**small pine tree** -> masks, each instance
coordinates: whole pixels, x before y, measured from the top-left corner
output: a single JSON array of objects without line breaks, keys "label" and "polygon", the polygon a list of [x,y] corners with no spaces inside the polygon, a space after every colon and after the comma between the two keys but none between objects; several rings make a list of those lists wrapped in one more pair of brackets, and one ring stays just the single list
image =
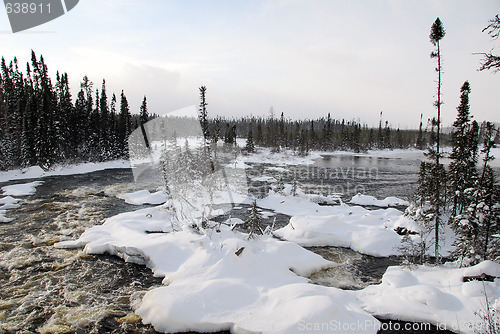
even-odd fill
[{"label": "small pine tree", "polygon": [[264,234],[265,228],[263,224],[263,217],[261,212],[257,205],[255,199],[250,209],[250,213],[248,218],[245,222],[245,226],[248,231],[248,239],[257,239],[259,234],[260,235]]},{"label": "small pine tree", "polygon": [[248,132],[246,144],[245,149],[248,153],[252,153],[255,152],[255,148],[253,140],[253,137],[252,124],[250,124],[249,130]]}]

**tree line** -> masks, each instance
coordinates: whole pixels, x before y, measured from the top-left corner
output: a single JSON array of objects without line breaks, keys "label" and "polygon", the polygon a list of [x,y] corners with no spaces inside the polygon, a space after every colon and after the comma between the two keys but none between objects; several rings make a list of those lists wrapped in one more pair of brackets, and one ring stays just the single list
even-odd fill
[{"label": "tree line", "polygon": [[114,92],[109,99],[104,79],[101,87],[94,90],[94,85],[87,76],[83,77],[79,91],[74,102],[69,86],[68,73],[56,73],[55,85],[51,79],[43,56],[37,57],[32,50],[31,61],[26,64],[26,71],[22,73],[16,57],[8,65],[3,56],[1,60],[0,83],[0,170],[18,167],[39,166],[46,169],[56,163],[91,161],[103,161],[127,157],[127,137],[141,122],[145,122],[151,118],[148,113],[146,96],[143,100],[139,115],[132,114],[124,91],[117,97]]},{"label": "tree line", "polygon": [[[441,263],[440,251],[443,240],[442,233],[447,223],[457,236],[454,243],[455,248],[451,256],[463,265],[472,265],[484,260],[498,261],[500,257],[500,185],[491,166],[491,161],[495,158],[491,151],[498,139],[499,131],[491,122],[485,122],[481,127],[473,118],[470,111],[469,96],[472,90],[469,82],[465,81],[460,89],[460,100],[457,110],[457,115],[449,141],[451,145],[450,162],[447,167],[441,162],[445,156],[442,150],[441,121],[441,79],[442,67],[440,43],[446,33],[441,21],[438,17],[431,27],[430,40],[435,48],[430,55],[437,61],[437,91],[435,105],[437,113],[432,122],[431,140],[428,146],[427,160],[421,163],[417,190],[411,204],[405,213],[421,225],[420,239],[416,244],[409,235],[405,238],[403,248],[411,262],[423,263],[429,261],[428,250],[433,246],[435,263]],[[480,70],[491,70],[498,71],[500,64],[497,56],[491,54],[483,59]],[[500,30],[500,18],[497,14],[486,29],[494,38]]]}]

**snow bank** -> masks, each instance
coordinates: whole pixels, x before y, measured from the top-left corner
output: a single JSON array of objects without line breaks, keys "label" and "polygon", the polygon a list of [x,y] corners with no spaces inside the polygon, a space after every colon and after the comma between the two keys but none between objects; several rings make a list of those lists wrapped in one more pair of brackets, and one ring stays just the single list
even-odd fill
[{"label": "snow bank", "polygon": [[306,165],[313,164],[315,160],[321,157],[319,152],[311,152],[306,156],[300,156],[295,152],[291,150],[286,150],[284,149],[279,152],[272,152],[270,148],[263,148],[259,147],[256,153],[254,153],[243,156],[238,157],[237,162],[250,163],[266,163],[274,165],[280,165],[284,166],[293,165]]},{"label": "snow bank", "polygon": [[122,168],[130,168],[130,162],[126,160],[118,160],[114,161],[97,163],[85,163],[73,165],[56,165],[46,172],[38,166],[31,167],[24,169],[19,169],[0,172],[0,182],[4,182],[12,180],[16,180],[40,178],[48,176],[83,174],[107,169]]},{"label": "snow bank", "polygon": [[0,210],[5,210],[17,208],[21,205],[17,204],[18,201],[19,203],[19,199],[14,198],[10,196],[7,196],[3,198],[0,198]]},{"label": "snow bank", "polygon": [[292,217],[288,225],[276,231],[275,234],[285,240],[292,241],[304,246],[330,246],[347,247],[364,254],[381,257],[399,254],[398,247],[400,245],[402,237],[395,232],[393,228],[398,224],[401,217],[401,212],[394,210],[381,210],[366,212],[363,208],[359,207],[347,208],[341,207],[335,214],[324,216],[296,216]]},{"label": "snow bank", "polygon": [[421,322],[431,322],[439,328],[464,333],[487,332],[479,331],[485,324],[478,315],[486,310],[486,303],[485,292],[493,308],[500,309],[500,279],[497,278],[494,282],[482,281],[475,281],[463,282],[463,276],[475,276],[483,273],[500,278],[500,264],[489,261],[485,261],[473,267],[459,269],[455,263],[435,267],[429,266],[420,266],[413,270],[402,267],[389,267],[383,277],[380,285],[370,286],[360,291],[354,293],[364,301],[364,309],[380,317],[388,319]]},{"label": "snow bank", "polygon": [[368,210],[359,206],[338,205],[334,206],[322,206],[310,201],[308,195],[296,196],[285,196],[277,194],[272,194],[266,198],[258,200],[257,204],[261,207],[292,216],[288,225],[276,231],[275,235],[286,240],[294,242],[304,246],[330,246],[347,247],[364,254],[376,256],[387,256],[401,254],[397,248],[401,245],[401,237],[394,229],[399,226],[410,228],[412,222],[403,216],[402,212],[393,208],[374,210]]},{"label": "snow bank", "polygon": [[33,195],[36,191],[36,187],[44,183],[42,182],[44,181],[36,181],[28,183],[11,185],[5,186],[1,188],[3,191],[3,195],[10,196],[24,196]]},{"label": "snow bank", "polygon": [[[257,240],[247,240],[247,235],[230,229],[226,224],[216,225],[204,235],[198,234],[187,228],[182,229],[165,205],[161,207],[148,208],[115,216],[106,220],[105,224],[88,229],[78,240],[58,242],[56,248],[84,247],[86,253],[107,253],[119,255],[127,261],[147,264],[157,276],[164,276],[164,286],[148,292],[136,312],[143,318],[143,322],[153,324],[156,330],[165,332],[230,330],[236,333],[258,332],[267,333],[299,333],[317,326],[330,326],[344,322],[355,324],[373,324],[356,328],[352,333],[376,333],[378,321],[359,307],[361,302],[349,292],[310,284],[305,277],[316,271],[331,266],[330,262],[294,243],[281,241],[268,236],[262,236]],[[230,224],[240,223],[233,220]]]},{"label": "snow bank", "polygon": [[167,200],[167,196],[164,191],[160,190],[151,194],[148,189],[135,192],[131,193],[124,193],[117,195],[117,198],[122,199],[127,203],[135,205],[151,204],[155,205],[165,203]]},{"label": "snow bank", "polygon": [[351,199],[350,203],[358,205],[367,205],[380,207],[399,206],[397,205],[404,206],[408,206],[409,202],[405,200],[395,197],[387,197],[383,200],[377,200],[375,197],[367,195],[357,194]]}]

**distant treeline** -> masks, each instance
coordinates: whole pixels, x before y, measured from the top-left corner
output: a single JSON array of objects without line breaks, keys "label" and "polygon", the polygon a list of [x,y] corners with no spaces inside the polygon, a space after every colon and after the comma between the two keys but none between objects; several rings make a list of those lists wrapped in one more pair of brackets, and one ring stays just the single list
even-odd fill
[{"label": "distant treeline", "polygon": [[[95,88],[88,78],[84,76],[75,100],[70,91],[67,74],[57,72],[54,85],[48,74],[48,69],[41,55],[38,59],[32,50],[31,63],[27,62],[25,72],[20,71],[16,57],[7,64],[2,56],[0,79],[0,170],[38,165],[46,169],[56,163],[111,160],[128,157],[127,139],[131,132],[154,117],[149,115],[145,96],[138,114],[132,114],[123,90],[118,98],[114,93],[109,100],[104,79],[100,88]],[[349,150],[359,152],[371,149],[418,148],[423,149],[433,140],[435,124],[421,121],[419,129],[413,130],[394,128],[380,116],[379,126],[374,128],[353,120],[334,119],[330,114],[315,120],[290,120],[282,113],[278,118],[271,109],[268,117],[214,118],[206,111],[205,86],[200,107],[200,120],[204,135],[214,142],[236,143],[236,138],[247,138],[246,151],[253,151],[254,145],[276,149],[289,148],[306,155],[310,150]],[[443,135],[441,141],[445,146],[449,140],[449,135]]]},{"label": "distant treeline", "polygon": [[57,72],[55,85],[51,80],[43,56],[37,57],[32,50],[31,63],[27,63],[25,73],[21,72],[16,57],[8,65],[2,56],[1,62],[0,89],[0,170],[37,165],[47,168],[55,163],[87,161],[101,161],[127,157],[127,136],[138,126],[140,119],[149,119],[145,97],[141,108],[141,115],[132,115],[125,95],[122,90],[118,101],[114,92],[109,100],[104,79],[100,89],[94,89],[92,83],[85,75],[74,103],[69,87],[67,74]]},{"label": "distant treeline", "polygon": [[[275,149],[286,148],[292,149],[304,154],[311,150],[350,150],[356,152],[360,152],[372,149],[387,149],[410,148],[425,149],[430,142],[434,142],[435,128],[431,121],[421,123],[419,129],[406,129],[392,128],[388,121],[383,122],[381,113],[379,126],[375,128],[362,124],[353,120],[333,119],[329,113],[326,117],[313,120],[294,120],[286,119],[283,113],[279,117],[275,117],[271,109],[269,117],[251,117],[227,119],[223,118],[209,119],[209,132],[212,139],[222,140],[226,143],[234,143],[236,137],[245,138],[252,137],[251,145],[275,148]],[[442,144],[446,146],[450,144],[450,134],[441,134]],[[480,133],[484,133],[484,124],[480,124]]]}]

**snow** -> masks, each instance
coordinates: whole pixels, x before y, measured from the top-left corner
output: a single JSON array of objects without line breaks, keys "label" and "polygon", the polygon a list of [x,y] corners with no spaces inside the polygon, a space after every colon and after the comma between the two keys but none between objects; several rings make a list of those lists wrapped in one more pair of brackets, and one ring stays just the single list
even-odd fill
[{"label": "snow", "polygon": [[351,199],[349,203],[359,205],[367,205],[381,207],[398,206],[408,206],[409,202],[405,200],[395,197],[387,197],[382,200],[378,200],[374,197],[369,195],[363,195],[358,193]]},{"label": "snow", "polygon": [[11,185],[5,186],[1,188],[3,191],[3,195],[10,196],[24,196],[33,195],[36,191],[36,187],[44,183],[42,182],[44,181],[35,181],[28,183]]},{"label": "snow", "polygon": [[294,165],[308,165],[313,164],[315,160],[321,157],[319,152],[311,152],[306,156],[300,156],[295,152],[291,150],[284,149],[279,152],[272,152],[270,148],[261,148],[259,147],[256,153],[254,153],[238,157],[236,161],[237,164],[245,163],[246,164],[250,163],[269,164],[285,166]]},{"label": "snow", "polygon": [[120,256],[127,261],[148,265],[156,276],[164,277],[164,286],[148,291],[136,311],[146,323],[152,323],[156,330],[165,332],[230,330],[236,333],[260,332],[265,333],[297,333],[316,324],[330,324],[334,322],[372,323],[373,327],[357,329],[352,333],[375,333],[379,322],[361,308],[361,302],[349,292],[310,284],[305,277],[318,270],[329,267],[332,263],[294,243],[281,241],[265,234],[256,240],[249,240],[246,234],[234,231],[227,225],[238,224],[242,221],[233,219],[221,225],[216,224],[207,234],[199,234],[176,221],[173,214],[168,210],[168,203],[162,206],[125,213],[107,219],[103,225],[86,230],[79,239],[59,242],[55,246],[61,248],[84,247],[84,253],[97,254],[106,252]]},{"label": "snow", "polygon": [[15,219],[13,218],[9,218],[5,217],[5,213],[6,214],[8,209],[11,209],[18,208],[20,205],[16,203],[20,200],[9,196],[5,196],[7,197],[0,198],[0,223],[6,223],[10,222]]},{"label": "snow", "polygon": [[124,193],[117,195],[117,198],[122,199],[127,203],[135,205],[152,204],[156,205],[165,203],[167,201],[167,197],[166,193],[162,190],[157,191],[152,193],[148,190],[141,190],[136,192],[130,193]]},{"label": "snow", "polygon": [[[397,255],[401,252],[397,249],[400,245],[402,237],[395,232],[394,228],[405,224],[406,220],[400,211],[392,209],[369,211],[361,207],[338,206],[330,207],[318,207],[313,214],[292,216],[288,225],[276,231],[275,235],[289,241],[295,242],[303,246],[328,246],[347,247],[364,254],[383,257],[393,255]],[[285,200],[281,204],[285,206],[293,204]],[[281,207],[280,211],[291,211]]]},{"label": "snow", "polygon": [[57,165],[46,171],[37,166],[31,167],[24,169],[19,169],[0,172],[0,182],[5,182],[15,180],[35,179],[50,176],[71,175],[88,173],[107,169],[122,168],[130,168],[130,162],[126,160],[118,160],[114,161],[97,163],[84,163],[72,165]]},{"label": "snow", "polygon": [[267,176],[262,176],[260,177],[255,177],[251,179],[252,181],[257,182],[263,182],[274,183],[278,181],[273,177]]},{"label": "snow", "polygon": [[0,210],[4,210],[18,208],[20,205],[16,203],[19,202],[19,199],[14,198],[10,196],[5,196],[7,197],[0,198]]},{"label": "snow", "polygon": [[5,197],[0,198],[0,223],[6,223],[10,222],[15,219],[6,217],[7,210],[17,208],[21,206],[18,204],[19,200],[11,196],[24,196],[33,195],[36,191],[36,187],[44,183],[42,181],[35,181],[33,182],[20,184],[8,185],[1,188],[2,192]]},{"label": "snow", "polygon": [[450,263],[440,266],[419,266],[412,270],[405,267],[389,267],[382,279],[382,284],[374,285],[354,293],[364,302],[363,308],[371,313],[383,318],[406,321],[429,322],[441,328],[463,333],[474,333],[486,324],[479,317],[480,311],[486,311],[486,298],[484,294],[497,310],[500,306],[500,279],[496,279],[494,282],[480,281],[463,282],[463,276],[475,276],[484,273],[500,278],[500,264],[489,261],[485,261],[475,266],[467,268],[458,268],[457,263]]}]

